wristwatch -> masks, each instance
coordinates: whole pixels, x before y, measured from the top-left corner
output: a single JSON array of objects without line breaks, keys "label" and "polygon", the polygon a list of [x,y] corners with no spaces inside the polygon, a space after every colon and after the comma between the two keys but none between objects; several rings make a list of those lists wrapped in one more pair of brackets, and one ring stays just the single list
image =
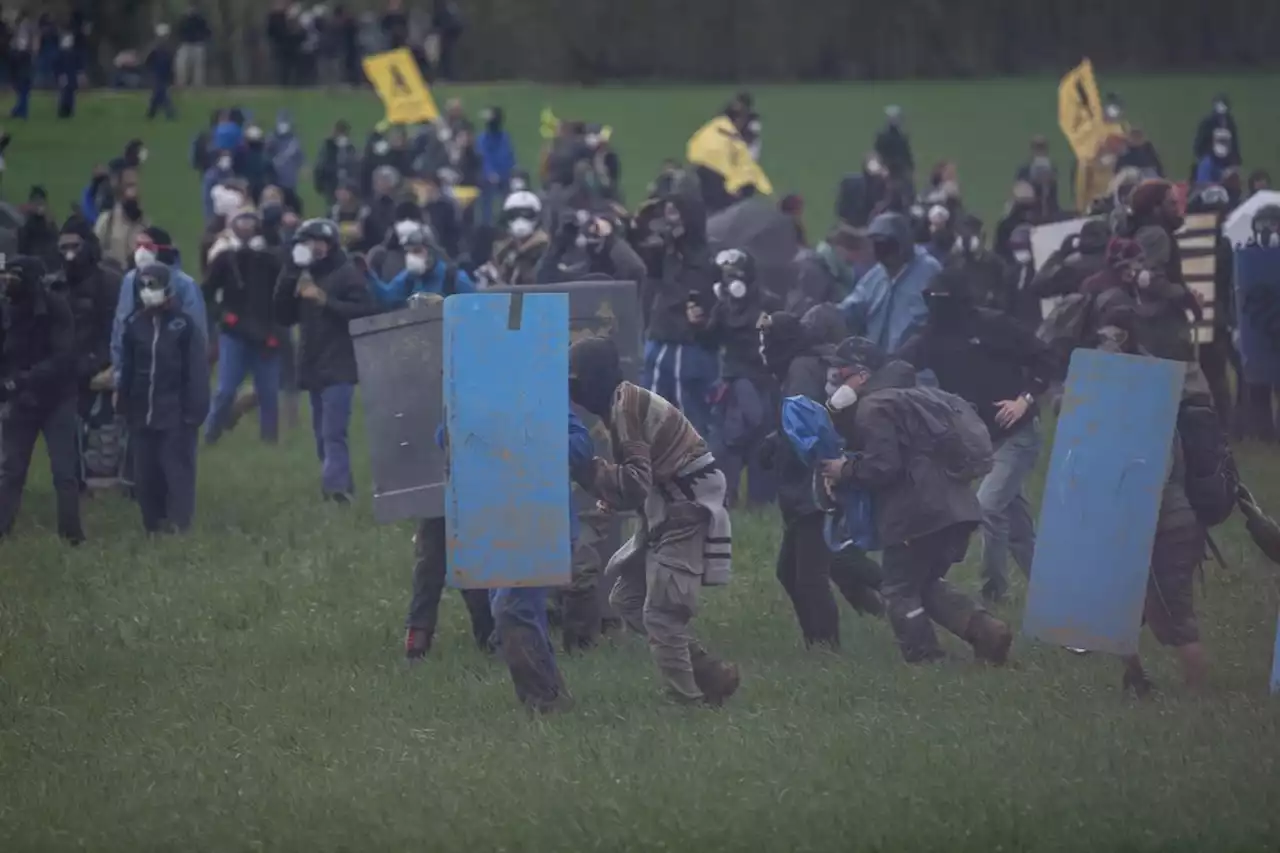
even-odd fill
[{"label": "wristwatch", "polygon": [[1033,395],[1028,392],[1026,392],[1021,395],[1021,399],[1026,402],[1027,405],[1030,406],[1034,405],[1035,399]]}]

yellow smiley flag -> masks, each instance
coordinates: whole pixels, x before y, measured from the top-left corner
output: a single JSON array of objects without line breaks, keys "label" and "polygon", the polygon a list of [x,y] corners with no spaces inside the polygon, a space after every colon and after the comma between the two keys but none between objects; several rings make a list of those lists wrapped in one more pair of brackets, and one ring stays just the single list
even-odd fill
[{"label": "yellow smiley flag", "polygon": [[409,50],[403,48],[366,57],[363,61],[364,69],[386,109],[386,121],[392,124],[409,124],[433,121],[438,117],[439,112],[429,88],[421,76],[417,64]]},{"label": "yellow smiley flag", "polygon": [[1058,111],[1060,127],[1079,160],[1088,161],[1095,157],[1103,140],[1110,135],[1123,132],[1122,128],[1105,117],[1091,61],[1085,58],[1078,66],[1067,73],[1060,82],[1058,93]]}]

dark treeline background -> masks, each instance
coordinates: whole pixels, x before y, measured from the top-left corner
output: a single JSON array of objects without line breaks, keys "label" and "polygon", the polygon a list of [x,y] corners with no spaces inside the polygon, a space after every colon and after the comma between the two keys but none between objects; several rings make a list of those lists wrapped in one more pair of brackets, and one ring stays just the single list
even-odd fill
[{"label": "dark treeline background", "polygon": [[[1187,70],[1280,65],[1280,0],[893,0],[455,0],[466,26],[458,47],[457,77],[478,80],[509,79],[592,82],[611,80],[763,81],[967,77],[1062,71],[1087,55],[1107,70]],[[264,19],[272,4],[261,0],[199,0],[217,35],[211,51],[209,72],[213,81],[253,85],[271,80]],[[187,6],[184,0],[87,0],[81,4],[97,22],[100,55],[107,63],[114,50],[146,47],[154,22],[175,20]],[[417,30],[424,38],[434,0],[406,0]],[[352,11],[382,13],[383,0],[358,0],[342,4]]]}]

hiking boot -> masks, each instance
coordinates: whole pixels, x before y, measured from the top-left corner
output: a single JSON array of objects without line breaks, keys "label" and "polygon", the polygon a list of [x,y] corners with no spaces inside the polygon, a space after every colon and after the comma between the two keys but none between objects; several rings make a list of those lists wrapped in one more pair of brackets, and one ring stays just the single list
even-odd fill
[{"label": "hiking boot", "polygon": [[404,643],[406,660],[412,663],[419,661],[429,652],[432,644],[432,637],[430,632],[421,628],[407,628]]},{"label": "hiking boot", "polygon": [[1122,680],[1122,690],[1126,692],[1132,691],[1137,699],[1148,699],[1155,689],[1155,685],[1148,677],[1144,671],[1140,669],[1135,670],[1126,668]]},{"label": "hiking boot", "polygon": [[975,658],[999,666],[1006,664],[1013,637],[1012,632],[1006,624],[985,612],[977,612],[971,618],[966,638],[973,648]]},{"label": "hiking boot", "polygon": [[708,658],[693,666],[695,684],[703,694],[703,702],[708,705],[718,707],[734,694],[740,685],[740,673],[736,664]]}]

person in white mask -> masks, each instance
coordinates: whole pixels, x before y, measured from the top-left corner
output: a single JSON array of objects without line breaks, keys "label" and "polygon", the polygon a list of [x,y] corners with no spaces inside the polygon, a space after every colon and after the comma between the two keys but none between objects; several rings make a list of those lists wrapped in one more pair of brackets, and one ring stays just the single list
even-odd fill
[{"label": "person in white mask", "polygon": [[542,204],[537,194],[526,189],[510,193],[504,201],[498,224],[507,232],[495,243],[492,260],[485,268],[486,279],[495,284],[510,285],[532,285],[537,283],[537,267],[549,247],[549,236],[541,226]]},{"label": "person in white mask", "polygon": [[454,294],[474,292],[475,288],[470,276],[443,257],[437,248],[432,245],[425,230],[419,229],[409,234],[403,242],[403,269],[389,281],[379,278],[370,269],[370,280],[373,292],[383,309],[396,309],[404,306],[412,299],[424,294],[445,298]]},{"label": "person in white mask", "polygon": [[[389,221],[390,225],[377,243],[367,252],[366,257],[370,272],[382,281],[390,281],[405,269],[406,243],[416,236],[425,234],[429,237],[429,230],[423,220],[423,210],[415,201],[405,200],[395,204]],[[370,229],[377,227],[377,217],[371,217],[365,220],[365,226]],[[369,232],[364,238],[366,244],[378,236]]]},{"label": "person in white mask", "polygon": [[952,565],[964,558],[969,538],[984,516],[969,482],[983,469],[991,469],[991,444],[985,427],[965,401],[937,389],[917,386],[915,366],[889,357],[873,342],[864,338],[847,338],[828,358],[828,410],[848,452],[843,458],[822,462],[822,479],[829,493],[845,484],[871,494],[877,535],[883,548],[881,591],[900,651],[907,663],[923,663],[945,658],[934,629],[935,622],[971,645],[976,659],[999,665],[1006,662],[1012,641],[1010,628],[945,578]]}]

